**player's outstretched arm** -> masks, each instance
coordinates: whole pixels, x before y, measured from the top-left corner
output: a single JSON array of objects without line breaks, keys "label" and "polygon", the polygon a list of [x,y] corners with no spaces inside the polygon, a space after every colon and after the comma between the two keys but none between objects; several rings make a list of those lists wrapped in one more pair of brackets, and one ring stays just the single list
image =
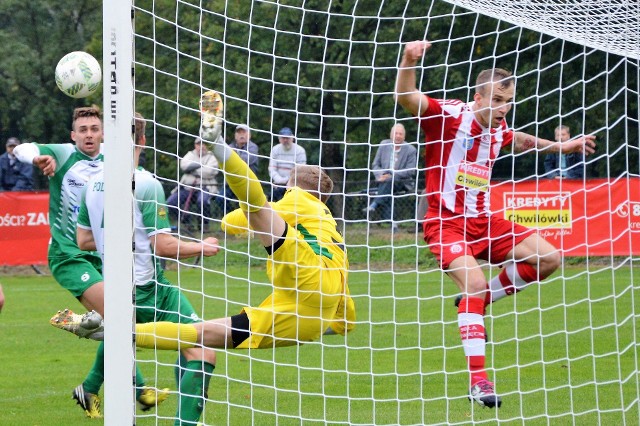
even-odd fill
[{"label": "player's outstretched arm", "polygon": [[419,60],[421,60],[427,50],[432,46],[427,40],[410,42],[406,44],[398,71],[396,85],[395,98],[402,107],[414,116],[420,116],[426,112],[428,108],[428,98],[418,90],[416,80],[416,67]]},{"label": "player's outstretched arm", "polygon": [[50,177],[54,175],[56,170],[57,165],[55,159],[49,155],[41,155],[38,146],[33,143],[25,143],[17,146],[14,150],[14,154],[19,161],[23,163],[32,164],[38,167],[43,173],[45,175]]},{"label": "player's outstretched arm", "polygon": [[201,125],[200,134],[202,139],[213,143],[212,151],[225,174],[226,182],[237,197],[241,208],[247,216],[249,224],[265,247],[271,246],[281,238],[286,228],[285,221],[271,207],[268,202],[258,178],[245,162],[224,142],[221,136],[223,107],[220,95],[214,91],[208,91],[203,94],[200,101],[201,111]]},{"label": "player's outstretched arm", "polygon": [[595,135],[584,135],[565,142],[561,143],[561,152],[565,154],[576,153],[582,153],[586,156],[595,153],[596,145],[595,141],[596,139]]},{"label": "player's outstretched arm", "polygon": [[209,237],[199,242],[182,241],[170,234],[166,233],[159,233],[150,237],[151,244],[154,248],[154,253],[159,256],[167,258],[179,259],[197,256],[215,256],[219,251],[218,240],[213,237]]},{"label": "player's outstretched arm", "polygon": [[535,149],[543,151],[546,153],[563,153],[567,154],[576,152],[580,152],[586,155],[594,154],[596,148],[595,135],[585,135],[563,142],[553,141],[541,138],[522,132],[516,132],[514,136],[514,150],[517,152],[523,152],[530,151]]}]

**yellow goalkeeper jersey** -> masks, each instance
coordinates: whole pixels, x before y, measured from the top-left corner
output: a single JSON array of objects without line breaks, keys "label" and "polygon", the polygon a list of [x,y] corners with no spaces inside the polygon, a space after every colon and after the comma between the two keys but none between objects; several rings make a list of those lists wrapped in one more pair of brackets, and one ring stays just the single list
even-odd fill
[{"label": "yellow goalkeeper jersey", "polygon": [[[272,209],[278,213],[288,225],[301,233],[309,244],[317,250],[317,254],[328,257],[339,263],[343,263],[348,268],[346,252],[342,235],[338,232],[336,222],[327,206],[317,198],[308,192],[298,187],[288,189],[281,201],[270,203]],[[224,216],[221,225],[224,232],[231,234],[241,234],[249,231],[248,221],[243,211],[238,209]]]}]

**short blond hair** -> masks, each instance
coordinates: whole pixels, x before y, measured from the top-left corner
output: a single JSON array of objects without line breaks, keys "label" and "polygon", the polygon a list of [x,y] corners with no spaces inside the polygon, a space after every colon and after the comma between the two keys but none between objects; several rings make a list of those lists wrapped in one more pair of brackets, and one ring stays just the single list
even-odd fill
[{"label": "short blond hair", "polygon": [[333,182],[329,176],[321,167],[314,165],[296,165],[292,171],[290,178],[294,185],[299,187],[314,195],[323,202],[326,202],[330,197],[333,190]]},{"label": "short blond hair", "polygon": [[146,122],[144,118],[139,112],[135,112],[134,116],[135,118],[135,124],[134,128],[135,142],[137,143],[141,141],[145,134]]},{"label": "short blond hair", "polygon": [[486,88],[488,83],[498,83],[501,89],[505,89],[510,87],[515,84],[515,78],[510,71],[500,68],[494,68],[492,69],[486,69],[480,72],[476,80],[476,92],[484,96],[486,95]]}]

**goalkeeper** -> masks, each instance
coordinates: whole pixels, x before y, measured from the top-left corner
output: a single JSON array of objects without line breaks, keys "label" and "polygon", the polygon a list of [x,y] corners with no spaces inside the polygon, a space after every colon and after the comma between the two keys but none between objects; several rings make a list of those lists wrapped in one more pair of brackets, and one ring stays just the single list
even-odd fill
[{"label": "goalkeeper", "polygon": [[227,182],[240,202],[240,209],[225,215],[222,225],[224,230],[231,233],[245,232],[251,228],[268,252],[267,273],[274,288],[273,292],[258,308],[246,307],[238,315],[195,324],[148,323],[136,326],[136,344],[143,347],[176,348],[178,334],[182,340],[181,345],[193,346],[199,344],[215,348],[267,348],[296,345],[317,339],[328,329],[343,335],[352,326],[355,319],[354,306],[347,287],[348,260],[342,237],[337,230],[335,221],[324,203],[332,192],[333,182],[318,166],[298,166],[293,170],[288,184],[289,188],[281,201],[269,205],[257,178],[247,165],[222,139],[222,100],[216,92],[210,91],[203,95],[201,103],[202,116],[201,139],[213,142],[213,152],[225,173]]},{"label": "goalkeeper", "polygon": [[[325,203],[333,189],[333,182],[318,166],[302,165],[295,167],[291,174],[286,194],[280,202],[268,203],[258,179],[241,158],[222,140],[222,102],[217,92],[209,91],[203,95],[201,103],[202,115],[201,139],[213,142],[213,152],[226,175],[227,182],[239,200],[241,208],[226,215],[222,222],[223,229],[230,233],[241,233],[253,230],[268,254],[267,273],[273,286],[273,293],[256,308],[246,306],[238,315],[192,324],[178,324],[166,322],[155,322],[136,325],[136,346],[163,349],[183,349],[202,345],[213,348],[268,348],[297,345],[318,339],[323,333],[344,334],[354,328],[355,308],[347,286],[348,260],[342,237],[337,230],[335,221]],[[84,337],[94,338],[90,329],[95,319],[87,315],[78,328]]]}]

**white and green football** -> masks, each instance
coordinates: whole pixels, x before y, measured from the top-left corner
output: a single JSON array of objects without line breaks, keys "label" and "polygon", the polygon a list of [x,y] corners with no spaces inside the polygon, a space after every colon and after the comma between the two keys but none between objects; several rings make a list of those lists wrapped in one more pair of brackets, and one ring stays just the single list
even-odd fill
[{"label": "white and green football", "polygon": [[83,98],[92,94],[99,88],[102,76],[101,67],[97,60],[91,55],[82,51],[74,51],[66,55],[58,62],[55,72],[55,78],[58,88],[65,94],[74,98]]}]

